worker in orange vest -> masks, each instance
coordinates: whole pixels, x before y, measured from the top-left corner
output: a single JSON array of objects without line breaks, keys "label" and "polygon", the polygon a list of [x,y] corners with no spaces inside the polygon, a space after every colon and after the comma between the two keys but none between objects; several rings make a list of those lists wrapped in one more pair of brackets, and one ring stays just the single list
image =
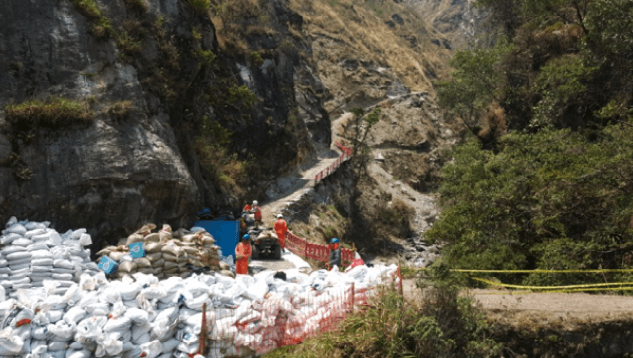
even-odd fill
[{"label": "worker in orange vest", "polygon": [[251,211],[251,206],[247,203],[243,208],[243,212],[247,212],[247,213]]},{"label": "worker in orange vest", "polygon": [[254,218],[257,223],[260,224],[261,224],[262,220],[262,213],[257,201],[255,199],[252,204],[251,210],[254,214]]},{"label": "worker in orange vest", "polygon": [[239,244],[235,247],[236,267],[236,273],[246,275],[248,274],[248,262],[252,254],[252,248],[249,242],[250,238],[250,234],[245,234]]},{"label": "worker in orange vest", "polygon": [[288,230],[287,224],[283,217],[282,213],[277,215],[277,220],[274,224],[274,229],[280,241],[280,243],[282,250],[285,250],[285,240],[286,234]]}]

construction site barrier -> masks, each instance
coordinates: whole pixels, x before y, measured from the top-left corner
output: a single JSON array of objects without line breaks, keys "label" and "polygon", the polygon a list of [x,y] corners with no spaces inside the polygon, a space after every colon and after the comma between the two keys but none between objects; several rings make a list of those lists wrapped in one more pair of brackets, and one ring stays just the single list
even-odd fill
[{"label": "construction site barrier", "polygon": [[[467,276],[471,279],[492,286],[504,288],[552,293],[573,292],[604,291],[626,291],[633,290],[633,282],[594,283],[559,286],[536,286],[507,284],[493,280],[477,277]],[[591,269],[549,270],[540,269],[528,270],[489,270],[467,269],[452,269],[449,271],[468,274],[480,274],[484,273],[493,274],[567,274],[573,273],[576,274],[580,273],[585,274],[622,273],[632,273],[633,269]],[[415,271],[418,272],[424,271],[428,268],[422,268]]]},{"label": "construction site barrier", "polygon": [[[294,253],[304,258],[309,258],[324,262],[329,262],[330,249],[326,245],[311,243],[305,239],[297,236],[291,232],[287,232],[285,242],[287,248]],[[349,249],[343,248],[341,251],[341,266],[346,267],[351,265],[355,257],[354,251]]]},{"label": "construction site barrier", "polygon": [[[353,282],[351,285],[311,294],[300,294],[290,298],[274,293],[268,293],[262,301],[254,301],[248,306],[229,306],[207,310],[204,304],[201,324],[197,336],[185,336],[182,341],[189,342],[198,341],[198,349],[188,355],[202,354],[206,357],[244,356],[261,355],[279,347],[301,343],[324,333],[335,331],[341,328],[340,323],[356,310],[363,310],[370,306],[370,298],[379,294],[378,286],[357,288]],[[387,285],[391,284],[391,288],[397,287],[402,295],[402,280],[399,268],[391,277],[385,277]]]},{"label": "construction site barrier", "polygon": [[343,152],[338,159],[333,163],[325,169],[315,175],[314,180],[316,184],[334,172],[341,164],[352,156],[352,149],[348,148],[337,142],[336,141],[336,146]]}]

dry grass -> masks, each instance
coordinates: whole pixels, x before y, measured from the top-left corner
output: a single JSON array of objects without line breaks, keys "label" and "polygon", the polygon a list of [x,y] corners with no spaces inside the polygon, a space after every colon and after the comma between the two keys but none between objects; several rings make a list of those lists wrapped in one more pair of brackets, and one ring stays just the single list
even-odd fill
[{"label": "dry grass", "polygon": [[8,122],[19,127],[36,127],[40,125],[52,128],[58,128],[78,123],[89,122],[94,118],[94,114],[89,110],[87,105],[83,102],[74,101],[61,97],[51,97],[45,102],[34,100],[21,103],[16,105],[10,104],[5,106],[6,118]]},{"label": "dry grass", "polygon": [[119,118],[123,118],[130,114],[135,108],[135,107],[132,101],[126,100],[124,101],[120,101],[113,104],[108,108],[107,112],[112,115]]},{"label": "dry grass", "polygon": [[[422,23],[420,19],[404,6],[390,2],[376,3],[370,7],[366,2],[359,0],[339,0],[335,2],[323,0],[310,1],[290,0],[291,8],[304,17],[304,32],[318,35],[323,41],[315,41],[315,52],[319,52],[335,66],[343,59],[358,58],[391,68],[405,84],[414,90],[432,90],[431,81],[424,72],[421,61],[441,75],[446,71],[445,63],[449,55],[448,51],[438,49],[430,44],[430,40],[422,37],[422,29],[410,25]],[[405,18],[405,26],[398,26],[393,30],[384,23],[386,17],[396,13]],[[404,36],[422,38],[415,48],[411,48],[409,42]],[[379,16],[376,9],[382,11],[383,17]],[[319,44],[324,47],[319,49]]]}]

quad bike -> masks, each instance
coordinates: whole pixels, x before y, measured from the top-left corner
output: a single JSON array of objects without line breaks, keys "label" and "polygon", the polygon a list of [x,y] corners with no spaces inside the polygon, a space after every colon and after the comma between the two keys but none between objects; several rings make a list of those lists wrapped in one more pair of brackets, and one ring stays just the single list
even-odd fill
[{"label": "quad bike", "polygon": [[271,228],[264,230],[256,227],[249,230],[249,234],[251,238],[252,255],[251,259],[259,259],[261,255],[272,256],[277,260],[281,259],[282,251],[278,236]]}]

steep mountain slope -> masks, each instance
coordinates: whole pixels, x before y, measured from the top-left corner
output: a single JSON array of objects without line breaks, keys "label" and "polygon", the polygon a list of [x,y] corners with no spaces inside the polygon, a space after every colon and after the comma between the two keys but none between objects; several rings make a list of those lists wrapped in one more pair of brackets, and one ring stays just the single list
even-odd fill
[{"label": "steep mountain slope", "polygon": [[[215,0],[209,6],[195,7],[196,2],[169,0],[65,0],[44,4],[5,2],[0,5],[0,88],[0,221],[11,215],[53,221],[60,231],[70,227],[87,227],[97,242],[114,241],[148,221],[167,222],[179,227],[191,223],[195,212],[204,207],[215,209],[240,206],[246,200],[274,201],[281,191],[277,179],[310,167],[314,161],[331,155],[331,120],[354,108],[372,106],[382,101],[384,112],[378,132],[389,132],[391,136],[374,135],[370,144],[388,160],[377,164],[390,173],[398,166],[399,178],[419,189],[432,187],[432,170],[402,167],[402,158],[432,163],[438,159],[434,147],[449,144],[459,128],[444,128],[435,105],[432,81],[446,76],[449,51],[435,40],[437,36],[406,4],[378,1]],[[394,195],[381,192],[381,184],[370,178],[364,192],[378,195],[364,201],[385,207]],[[341,194],[347,198],[345,217],[352,223],[350,229],[359,226],[360,203],[350,205],[348,186]],[[409,138],[417,143],[393,143],[409,136],[411,129],[422,134]],[[339,140],[345,141],[348,123],[336,123],[343,126]],[[424,91],[417,98],[402,96],[413,91]],[[349,230],[350,240],[363,234],[356,230]],[[419,217],[431,217],[433,210],[428,210]]]}]

